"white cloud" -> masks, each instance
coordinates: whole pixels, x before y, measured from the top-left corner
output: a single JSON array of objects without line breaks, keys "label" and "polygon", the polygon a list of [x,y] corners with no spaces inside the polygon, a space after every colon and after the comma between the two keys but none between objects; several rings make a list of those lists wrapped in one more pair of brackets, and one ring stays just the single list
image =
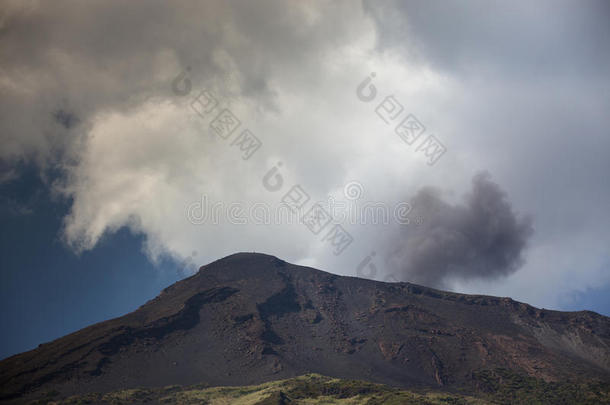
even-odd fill
[{"label": "white cloud", "polygon": [[[477,16],[465,7],[446,33],[422,28],[435,12],[388,4],[375,12],[354,2],[322,1],[287,5],[281,1],[180,3],[147,2],[129,5],[106,2],[6,3],[0,21],[0,129],[2,161],[35,160],[41,167],[60,166],[67,175],[57,190],[74,199],[63,233],[74,249],[92,249],[102,235],[126,225],[146,236],[151,258],[167,253],[184,258],[196,250],[201,264],[236,251],[262,251],[343,274],[355,275],[357,265],[374,249],[380,277],[393,270],[384,268],[383,255],[393,231],[384,226],[345,226],[355,239],[346,253],[336,258],[328,245],[302,225],[192,225],[186,218],[185,209],[204,195],[212,202],[252,204],[259,201],[275,207],[292,184],[299,184],[316,200],[325,200],[329,194],[341,199],[344,185],[353,179],[364,185],[364,199],[384,202],[391,207],[415,194],[420,186],[430,185],[454,192],[444,198],[455,203],[470,186],[471,175],[485,168],[507,193],[517,211],[533,214],[536,232],[525,268],[503,281],[454,284],[459,289],[520,297],[544,305],[560,305],[565,294],[593,285],[601,276],[609,225],[605,211],[610,193],[602,178],[608,168],[607,99],[601,95],[610,82],[607,75],[595,69],[589,81],[578,73],[596,54],[587,47],[584,60],[567,63],[557,76],[548,63],[540,74],[532,64],[533,55],[511,39],[516,28],[510,21],[527,21],[518,38],[536,38],[537,49],[556,34],[569,39],[574,32],[531,22],[533,11],[516,9],[500,17],[501,29],[495,38],[513,56],[527,56],[527,64],[512,59],[508,69],[502,52],[480,37],[494,28],[475,25],[461,36],[453,36]],[[203,87],[211,90],[264,144],[250,160],[243,161],[236,147],[209,132],[208,125],[188,105]],[[373,111],[382,99],[390,94],[445,144],[449,151],[431,168],[414,146],[408,147]],[[283,190],[270,193],[262,184],[262,176],[279,161],[285,182]],[[356,98],[356,86],[373,71],[376,100],[367,104]],[[172,93],[171,81],[188,66],[192,92],[183,98]],[[388,19],[395,10],[423,18],[403,31],[400,19]],[[591,13],[578,13],[578,27],[585,27]],[[554,47],[554,62],[565,57]],[[543,260],[553,251],[557,261]],[[576,191],[566,194],[566,183]]]}]

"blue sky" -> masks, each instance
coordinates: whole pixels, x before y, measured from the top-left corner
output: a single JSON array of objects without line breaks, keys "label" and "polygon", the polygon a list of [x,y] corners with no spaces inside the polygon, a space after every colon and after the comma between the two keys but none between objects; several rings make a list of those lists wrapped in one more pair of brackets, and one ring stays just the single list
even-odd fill
[{"label": "blue sky", "polygon": [[[128,229],[122,229],[105,237],[95,249],[77,255],[61,241],[61,225],[68,208],[66,201],[54,201],[50,196],[47,188],[40,180],[36,171],[31,168],[22,168],[23,173],[19,180],[1,186],[3,199],[0,211],[2,224],[0,242],[0,304],[2,308],[0,316],[0,328],[3,332],[0,338],[0,358],[34,348],[39,344],[57,338],[91,324],[119,316],[132,311],[158,294],[161,290],[179,279],[180,264],[169,260],[163,261],[156,266],[150,263],[142,251],[142,236],[133,235]],[[15,212],[18,206],[22,212]],[[184,274],[191,270],[186,268]]]}]

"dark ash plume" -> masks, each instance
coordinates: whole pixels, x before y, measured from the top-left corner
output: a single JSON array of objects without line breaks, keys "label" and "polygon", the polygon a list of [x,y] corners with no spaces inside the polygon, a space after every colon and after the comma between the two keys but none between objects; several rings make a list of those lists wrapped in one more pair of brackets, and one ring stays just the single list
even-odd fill
[{"label": "dark ash plume", "polygon": [[513,273],[523,264],[522,254],[533,231],[531,219],[527,217],[520,218],[514,213],[506,195],[487,173],[480,173],[473,177],[471,193],[465,196],[465,205],[450,205],[443,201],[438,190],[427,188],[421,189],[411,201],[413,208],[411,218],[423,217],[422,225],[408,225],[394,240],[395,246],[389,250],[388,263],[389,267],[399,271],[403,280],[435,287],[446,287],[446,283],[452,279],[495,278]]}]

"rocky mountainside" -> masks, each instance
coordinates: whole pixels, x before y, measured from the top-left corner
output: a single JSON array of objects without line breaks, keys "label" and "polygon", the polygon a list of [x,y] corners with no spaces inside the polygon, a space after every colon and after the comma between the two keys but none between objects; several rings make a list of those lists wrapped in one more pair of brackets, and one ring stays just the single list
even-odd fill
[{"label": "rocky mountainside", "polygon": [[0,400],[15,401],[35,398],[53,392],[58,396],[115,391],[127,388],[199,384],[210,386],[255,384],[312,373],[335,377],[363,380],[407,389],[429,389],[468,393],[489,389],[488,378],[506,372],[550,384],[598,382],[606,386],[610,381],[610,319],[592,312],[561,312],[538,309],[506,298],[449,293],[408,283],[386,283],[335,275],[310,268],[293,265],[268,255],[239,253],[203,266],[198,273],[167,288],[157,297],[130,314],[94,325],[0,362]]}]

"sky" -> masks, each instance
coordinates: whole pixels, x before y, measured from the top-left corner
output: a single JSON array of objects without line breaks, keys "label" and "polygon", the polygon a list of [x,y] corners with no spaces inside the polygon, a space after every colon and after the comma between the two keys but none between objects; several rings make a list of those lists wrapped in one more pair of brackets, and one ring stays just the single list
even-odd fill
[{"label": "sky", "polygon": [[512,297],[539,307],[562,310],[591,310],[610,316],[610,132],[610,6],[604,1],[336,1],[231,1],[179,2],[55,1],[0,1],[0,265],[1,317],[0,357],[10,356],[93,323],[132,311],[175,281],[192,274],[201,265],[239,251],[260,252],[341,275],[364,277],[388,282],[407,281],[458,292]]}]

